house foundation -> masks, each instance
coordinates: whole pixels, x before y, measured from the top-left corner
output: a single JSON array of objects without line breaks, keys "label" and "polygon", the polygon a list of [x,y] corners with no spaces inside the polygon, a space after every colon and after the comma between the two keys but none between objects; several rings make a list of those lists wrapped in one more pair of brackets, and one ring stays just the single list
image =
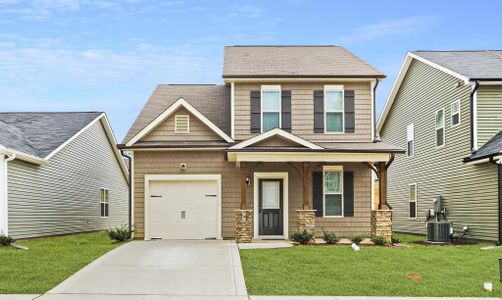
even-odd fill
[{"label": "house foundation", "polygon": [[383,236],[386,240],[390,242],[392,237],[392,210],[373,210],[371,214],[371,232],[372,236]]},{"label": "house foundation", "polygon": [[253,236],[253,209],[240,209],[235,211],[235,224],[236,232],[235,239],[237,243],[251,243]]}]

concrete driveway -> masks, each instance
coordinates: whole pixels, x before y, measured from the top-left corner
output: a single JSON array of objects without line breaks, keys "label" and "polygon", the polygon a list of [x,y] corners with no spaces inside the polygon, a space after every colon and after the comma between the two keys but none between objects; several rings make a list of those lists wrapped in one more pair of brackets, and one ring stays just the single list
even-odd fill
[{"label": "concrete driveway", "polygon": [[157,241],[133,241],[110,252],[90,264],[38,299],[88,299],[92,298],[143,299],[197,299],[201,298],[228,299],[248,299],[237,246],[233,241],[202,241],[161,240]]}]

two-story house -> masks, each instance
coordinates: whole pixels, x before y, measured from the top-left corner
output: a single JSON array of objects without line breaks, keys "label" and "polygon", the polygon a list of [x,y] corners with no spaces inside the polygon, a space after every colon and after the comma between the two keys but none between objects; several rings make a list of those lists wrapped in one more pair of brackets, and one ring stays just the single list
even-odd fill
[{"label": "two-story house", "polygon": [[440,196],[449,222],[453,222],[455,229],[460,231],[466,225],[469,229],[469,237],[500,242],[502,238],[502,193],[501,189],[502,171],[500,164],[502,152],[502,51],[416,51],[407,54],[399,74],[385,106],[377,127],[383,141],[407,148],[407,153],[396,158],[389,170],[388,201],[394,209],[394,231],[425,233],[426,210],[433,208],[433,198]]},{"label": "two-story house", "polygon": [[[254,238],[286,238],[300,227],[331,230],[342,236],[357,233],[370,234],[373,214],[374,233],[390,237],[390,212],[385,205],[386,169],[400,149],[383,143],[374,142],[375,90],[383,74],[342,47],[336,46],[225,46],[223,76],[224,84],[161,84],[156,88],[119,147],[132,150],[135,239],[182,239],[235,238],[239,241],[249,241]],[[372,168],[381,178],[381,201],[372,215]]]}]

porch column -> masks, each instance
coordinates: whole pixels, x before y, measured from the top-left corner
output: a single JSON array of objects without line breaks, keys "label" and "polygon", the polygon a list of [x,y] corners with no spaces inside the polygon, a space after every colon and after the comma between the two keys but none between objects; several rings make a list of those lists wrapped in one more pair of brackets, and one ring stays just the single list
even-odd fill
[{"label": "porch column", "polygon": [[379,184],[379,196],[378,209],[381,210],[383,206],[388,207],[387,200],[387,168],[383,162],[379,162],[377,168],[378,172]]},{"label": "porch column", "polygon": [[248,169],[245,163],[241,163],[240,169],[241,173],[240,187],[241,189],[241,209],[246,209],[247,205],[247,199],[246,201],[247,194],[247,190],[246,179],[248,175]]},{"label": "porch column", "polygon": [[311,194],[312,176],[310,166],[308,162],[303,162],[303,170],[302,174],[303,180],[303,210],[297,210],[298,229],[306,229],[315,231],[315,210],[312,210],[312,198]]},{"label": "porch column", "polygon": [[248,243],[252,241],[253,235],[253,210],[247,208],[247,188],[246,179],[249,175],[249,171],[245,163],[240,163],[240,178],[241,198],[240,209],[235,210],[235,238],[236,242],[241,243]]}]

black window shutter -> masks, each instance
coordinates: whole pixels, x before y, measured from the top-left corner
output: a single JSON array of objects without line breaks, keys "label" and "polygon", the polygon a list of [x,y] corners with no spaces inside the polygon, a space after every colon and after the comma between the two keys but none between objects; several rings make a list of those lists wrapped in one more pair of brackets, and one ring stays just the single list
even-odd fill
[{"label": "black window shutter", "polygon": [[313,197],[313,207],[316,211],[315,215],[322,218],[323,214],[323,173],[321,172],[313,172],[312,181],[313,185],[312,189]]},{"label": "black window shutter", "polygon": [[250,104],[251,108],[250,112],[251,114],[250,116],[251,120],[250,129],[251,133],[260,133],[261,131],[261,92],[259,91],[251,91],[250,94]]},{"label": "black window shutter", "polygon": [[355,131],[355,95],[354,90],[345,90],[344,93],[344,111],[345,117],[344,115],[345,123],[345,132],[348,133],[354,133]]},{"label": "black window shutter", "polygon": [[344,172],[343,183],[343,190],[344,212],[344,217],[350,217],[354,216],[354,177],[353,172]]},{"label": "black window shutter", "polygon": [[321,91],[314,91],[314,132],[317,133],[323,133],[324,131],[324,93],[321,89]]},{"label": "black window shutter", "polygon": [[291,132],[291,91],[289,90],[282,90],[281,93],[281,125],[282,129],[286,131]]}]

